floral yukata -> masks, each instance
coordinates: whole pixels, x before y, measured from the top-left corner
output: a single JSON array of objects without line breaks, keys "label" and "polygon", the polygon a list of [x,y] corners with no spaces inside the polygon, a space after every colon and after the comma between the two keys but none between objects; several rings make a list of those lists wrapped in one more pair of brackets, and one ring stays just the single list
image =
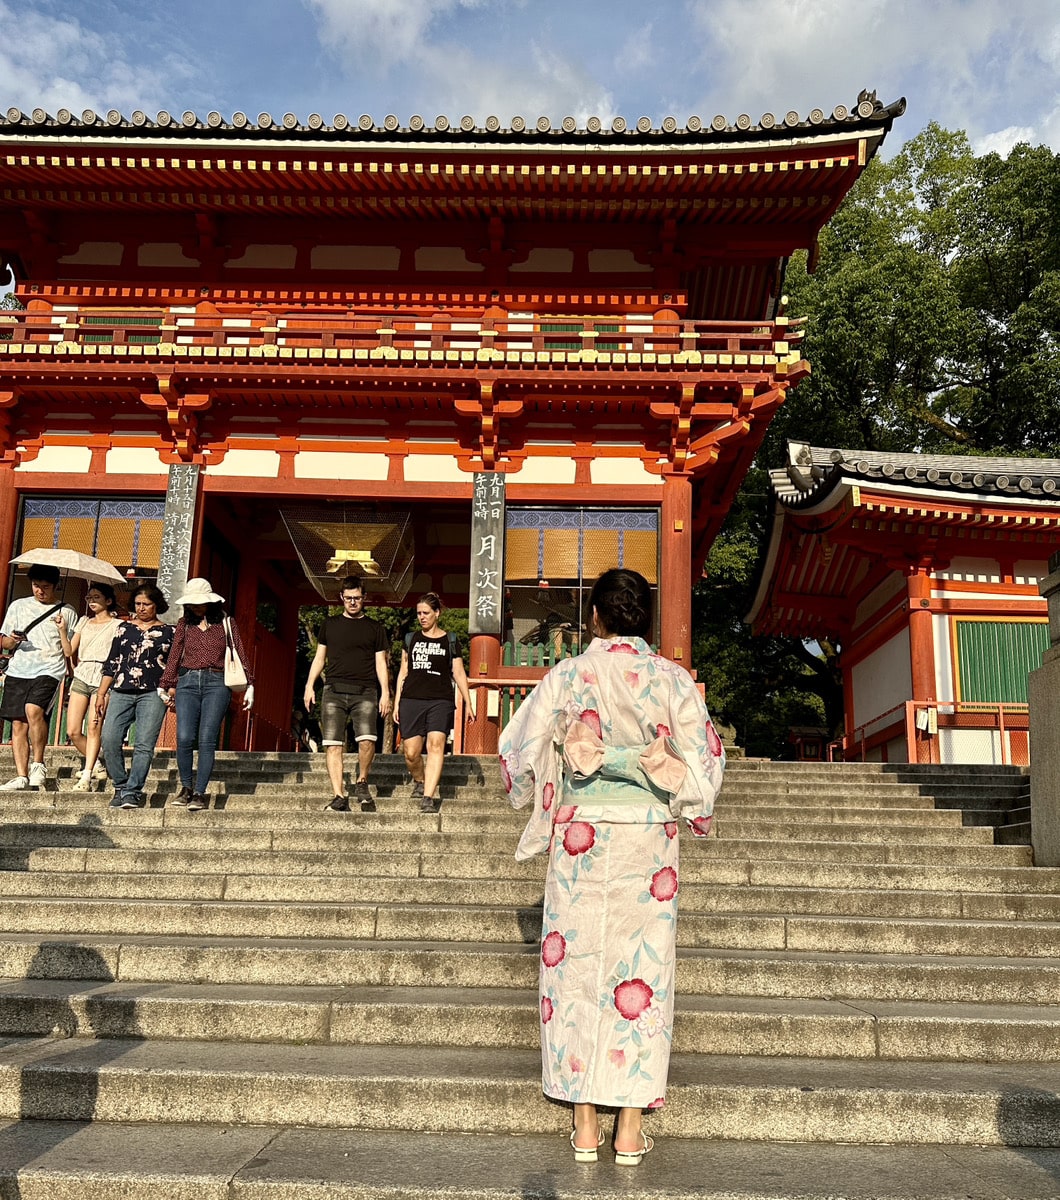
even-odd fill
[{"label": "floral yukata", "polygon": [[641,638],[594,639],[585,652],[556,666],[534,690],[502,733],[500,752],[502,774],[514,808],[535,805],[515,856],[518,860],[549,853],[541,942],[540,1005],[544,1093],[560,1101],[653,1109],[663,1105],[672,1038],[678,873],[678,825],[683,821],[695,836],[707,837],[724,769],[725,754],[695,683],[684,669],[655,654]]}]

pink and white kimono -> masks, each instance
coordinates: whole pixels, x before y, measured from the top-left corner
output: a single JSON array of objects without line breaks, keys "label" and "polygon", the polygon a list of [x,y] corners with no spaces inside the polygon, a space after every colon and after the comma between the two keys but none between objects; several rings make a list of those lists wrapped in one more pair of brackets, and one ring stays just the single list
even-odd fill
[{"label": "pink and white kimono", "polygon": [[520,861],[538,853],[549,853],[541,943],[540,1008],[544,1092],[566,1102],[655,1109],[663,1105],[672,1037],[679,823],[684,822],[695,836],[707,836],[724,769],[725,754],[695,683],[684,669],[653,653],[641,638],[594,639],[583,653],[556,666],[532,692],[503,732],[500,745],[501,770],[514,808],[535,805],[515,855]]}]

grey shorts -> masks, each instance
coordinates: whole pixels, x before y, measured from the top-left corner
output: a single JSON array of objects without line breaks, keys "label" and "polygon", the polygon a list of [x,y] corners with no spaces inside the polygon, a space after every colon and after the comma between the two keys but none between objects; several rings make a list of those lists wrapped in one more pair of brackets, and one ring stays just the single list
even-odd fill
[{"label": "grey shorts", "polygon": [[347,724],[352,723],[355,741],[377,741],[378,701],[362,692],[351,694],[336,691],[325,684],[321,698],[320,722],[323,746],[345,745]]},{"label": "grey shorts", "polygon": [[95,687],[76,677],[70,681],[68,691],[70,695],[75,694],[88,697],[94,695],[98,689],[98,685]]}]

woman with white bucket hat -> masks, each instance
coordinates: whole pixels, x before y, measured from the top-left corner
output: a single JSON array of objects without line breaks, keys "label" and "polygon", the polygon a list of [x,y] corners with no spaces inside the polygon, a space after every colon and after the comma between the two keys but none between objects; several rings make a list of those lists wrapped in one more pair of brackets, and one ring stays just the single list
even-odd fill
[{"label": "woman with white bucket hat", "polygon": [[[250,712],[254,698],[253,679],[237,625],[223,610],[224,598],[215,592],[206,578],[192,578],[176,602],[184,608],[184,614],[176,624],[173,642],[161,686],[175,702],[177,721],[177,762],[181,788],[172,803],[196,811],[208,808],[207,789],[212,773],[221,728],[233,691],[225,679],[226,655],[242,665],[247,685],[243,695],[243,711]],[[198,743],[198,762],[194,762],[194,747]]]}]

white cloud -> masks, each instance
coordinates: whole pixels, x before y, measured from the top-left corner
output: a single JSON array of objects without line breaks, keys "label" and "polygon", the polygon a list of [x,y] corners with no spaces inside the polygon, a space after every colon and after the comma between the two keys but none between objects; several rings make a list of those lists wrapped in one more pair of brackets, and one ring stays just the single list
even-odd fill
[{"label": "white cloud", "polygon": [[1039,140],[1036,131],[1033,127],[1010,126],[1005,129],[986,134],[974,140],[972,147],[974,153],[979,156],[995,152],[1002,157],[1007,157],[1008,153],[1016,144],[1023,143],[1036,144]]},{"label": "white cloud", "polygon": [[699,100],[704,115],[720,111],[731,117],[743,109],[755,119],[765,111],[794,108],[803,115],[815,105],[830,111],[837,102],[852,106],[861,87],[875,88],[885,103],[907,94],[916,128],[932,119],[951,128],[966,128],[974,139],[998,128],[998,116],[1009,118],[1009,124],[1029,127],[1037,121],[1040,104],[1048,112],[1060,98],[1055,63],[1060,54],[1060,7],[1051,0],[891,0],[783,0],[688,0],[689,15],[706,39],[702,63],[709,71],[706,90]]},{"label": "white cloud", "polygon": [[5,32],[0,48],[0,104],[30,109],[39,106],[54,114],[60,108],[66,108],[78,115],[87,107],[102,111],[114,107],[127,112],[135,108],[158,107],[162,102],[161,80],[165,78],[170,86],[188,74],[187,68],[173,57],[157,62],[136,63],[118,33],[102,33],[90,30],[74,17],[53,17],[24,5],[13,5],[0,0],[0,26]]},{"label": "white cloud", "polygon": [[498,4],[496,0],[304,0],[319,18],[321,42],[342,60],[349,75],[366,67],[378,74],[399,73],[407,81],[403,93],[409,112],[417,111],[430,122],[438,112],[455,120],[468,113],[480,121],[492,113],[505,123],[515,114],[534,120],[542,114],[557,120],[568,114],[581,121],[594,114],[609,118],[615,106],[611,92],[597,81],[576,58],[561,53],[555,44],[531,37],[516,37],[517,56],[491,36],[503,23],[508,8],[518,13],[523,5]]}]

